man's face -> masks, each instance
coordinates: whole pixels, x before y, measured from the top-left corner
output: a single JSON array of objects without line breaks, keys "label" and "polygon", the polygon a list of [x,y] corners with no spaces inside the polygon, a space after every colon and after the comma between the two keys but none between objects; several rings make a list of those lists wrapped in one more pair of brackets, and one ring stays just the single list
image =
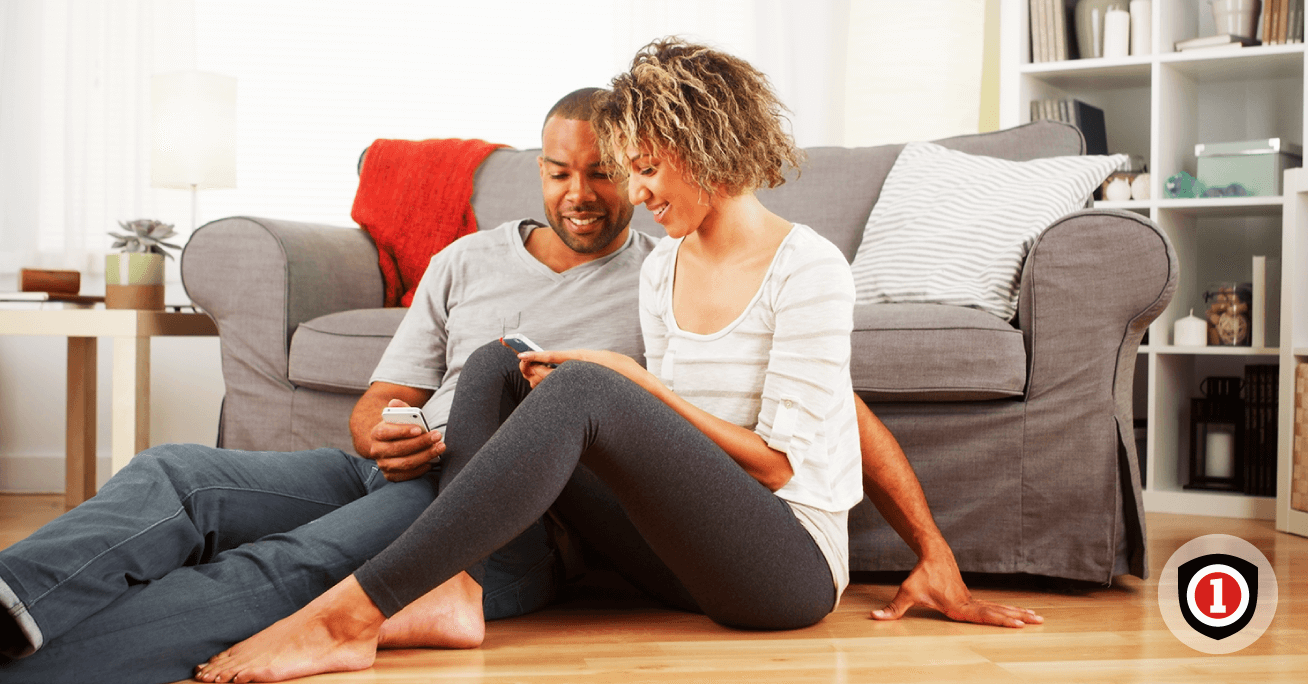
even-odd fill
[{"label": "man's face", "polygon": [[628,225],[633,213],[633,207],[627,199],[625,187],[615,183],[601,164],[601,156],[593,129],[587,121],[551,117],[544,127],[542,138],[542,152],[538,160],[540,170],[545,213],[553,230],[570,249],[581,254],[593,254],[621,246],[612,244]]}]

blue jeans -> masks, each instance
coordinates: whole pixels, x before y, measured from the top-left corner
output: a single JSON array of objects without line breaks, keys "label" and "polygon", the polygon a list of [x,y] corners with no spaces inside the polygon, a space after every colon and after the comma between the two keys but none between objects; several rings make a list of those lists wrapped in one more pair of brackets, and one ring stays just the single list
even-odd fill
[{"label": "blue jeans", "polygon": [[[93,498],[0,553],[0,601],[27,636],[27,656],[12,660],[0,655],[0,679],[6,682],[171,681],[187,678],[196,664],[297,610],[348,575],[400,535],[435,498],[435,476],[389,484],[371,462],[331,449],[289,453],[230,451],[194,445],[165,445],[142,452]],[[557,557],[539,520],[488,560],[483,581],[486,619],[508,617],[538,609],[552,600],[557,588]]]}]

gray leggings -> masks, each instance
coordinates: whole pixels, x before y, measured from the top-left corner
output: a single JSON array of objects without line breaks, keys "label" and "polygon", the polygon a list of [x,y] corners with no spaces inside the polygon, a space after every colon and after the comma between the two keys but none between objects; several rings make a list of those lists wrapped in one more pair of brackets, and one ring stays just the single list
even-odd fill
[{"label": "gray leggings", "polygon": [[711,619],[725,625],[756,629],[793,629],[815,624],[833,609],[836,596],[830,569],[816,544],[783,501],[743,471],[724,451],[668,406],[616,372],[591,363],[565,362],[533,391],[520,374],[515,354],[494,342],[474,352],[463,369],[450,418],[439,496],[406,532],[354,574],[364,590],[388,617],[465,568],[473,566],[539,518],[561,493],[580,462],[610,489],[637,531]]}]

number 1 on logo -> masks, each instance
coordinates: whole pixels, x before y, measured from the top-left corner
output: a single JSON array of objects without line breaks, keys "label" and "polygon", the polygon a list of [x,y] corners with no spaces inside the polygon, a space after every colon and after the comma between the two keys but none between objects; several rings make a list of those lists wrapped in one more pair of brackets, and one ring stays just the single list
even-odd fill
[{"label": "number 1 on logo", "polygon": [[1213,614],[1225,614],[1226,610],[1222,602],[1223,583],[1221,577],[1210,579],[1210,583],[1213,588],[1213,603],[1209,612]]}]

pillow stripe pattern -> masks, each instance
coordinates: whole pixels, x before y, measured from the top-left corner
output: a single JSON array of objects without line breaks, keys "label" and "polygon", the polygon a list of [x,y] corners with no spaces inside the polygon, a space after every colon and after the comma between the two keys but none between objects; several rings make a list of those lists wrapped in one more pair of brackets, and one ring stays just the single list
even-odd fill
[{"label": "pillow stripe pattern", "polygon": [[906,146],[893,165],[866,225],[863,240],[851,265],[858,304],[898,302],[935,303],[978,308],[1008,320],[1015,316],[1022,264],[1037,236],[1055,220],[1082,207],[1105,178],[1127,160],[1125,155],[1056,157],[1019,162],[972,155],[920,141]]}]

